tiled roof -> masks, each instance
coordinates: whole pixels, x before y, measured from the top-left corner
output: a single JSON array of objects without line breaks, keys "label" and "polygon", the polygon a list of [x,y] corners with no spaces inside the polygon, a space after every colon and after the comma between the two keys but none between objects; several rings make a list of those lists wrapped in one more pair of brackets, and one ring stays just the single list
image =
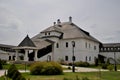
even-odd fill
[{"label": "tiled roof", "polygon": [[32,37],[32,40],[38,49],[41,49],[50,45],[54,42],[50,41],[38,38],[34,38],[34,40]]},{"label": "tiled roof", "polygon": [[[62,22],[61,24],[60,22],[58,26],[57,24],[46,29],[41,32],[55,31],[57,31],[62,32],[63,36],[62,35],[62,39],[66,39],[77,38],[83,38],[95,41],[100,43],[100,41],[99,41],[90,35],[89,32],[85,31],[73,23],[71,22]],[[39,38],[40,36],[40,34],[38,34],[36,37],[38,36]]]},{"label": "tiled roof", "polygon": [[52,26],[42,31],[43,32],[45,32],[56,31],[61,33],[62,32],[60,28],[56,25],[54,26]]},{"label": "tiled roof", "polygon": [[32,40],[30,39],[28,35],[23,39],[23,41],[17,46],[20,47],[36,47]]}]

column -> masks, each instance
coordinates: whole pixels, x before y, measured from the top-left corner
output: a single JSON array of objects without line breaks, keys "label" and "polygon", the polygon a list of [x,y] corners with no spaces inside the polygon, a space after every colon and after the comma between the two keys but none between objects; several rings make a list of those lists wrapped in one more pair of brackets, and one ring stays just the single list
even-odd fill
[{"label": "column", "polygon": [[34,61],[38,61],[38,57],[37,56],[38,50],[35,50],[35,54]]},{"label": "column", "polygon": [[28,53],[29,49],[28,51],[26,48],[25,53],[24,61],[28,61]]},{"label": "column", "polygon": [[15,57],[15,61],[19,60],[18,59],[18,50],[14,50],[16,51]]}]

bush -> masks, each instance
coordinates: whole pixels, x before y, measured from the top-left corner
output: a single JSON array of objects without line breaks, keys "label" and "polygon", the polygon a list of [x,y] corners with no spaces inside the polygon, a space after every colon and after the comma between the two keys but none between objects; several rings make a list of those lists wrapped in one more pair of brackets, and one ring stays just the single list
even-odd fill
[{"label": "bush", "polygon": [[9,68],[7,72],[7,76],[13,80],[26,80],[17,69],[15,65],[13,63]]},{"label": "bush", "polygon": [[13,63],[9,68],[7,72],[7,76],[10,78],[12,78],[13,74],[17,71],[18,71],[15,65]]},{"label": "bush", "polygon": [[19,76],[21,76],[20,72],[17,71],[13,73],[15,74],[12,75],[12,80],[19,80],[21,78],[18,79]]},{"label": "bush", "polygon": [[30,73],[34,75],[41,75],[41,74],[44,64],[43,62],[37,62],[33,64],[32,64],[30,68]]},{"label": "bush", "polygon": [[30,69],[30,73],[34,75],[55,75],[62,74],[63,73],[62,68],[58,63],[52,62],[37,62],[33,64]]},{"label": "bush", "polygon": [[114,66],[111,65],[107,66],[107,69],[110,71],[114,70],[113,69],[113,67]]},{"label": "bush", "polygon": [[80,61],[81,62],[75,62],[75,66],[84,67],[88,67],[90,64],[88,62],[84,62]]},{"label": "bush", "polygon": [[3,65],[7,64],[7,61],[5,60],[1,60],[0,58],[0,63]]},{"label": "bush", "polygon": [[107,69],[108,64],[102,64],[101,67],[102,65],[102,69]]}]

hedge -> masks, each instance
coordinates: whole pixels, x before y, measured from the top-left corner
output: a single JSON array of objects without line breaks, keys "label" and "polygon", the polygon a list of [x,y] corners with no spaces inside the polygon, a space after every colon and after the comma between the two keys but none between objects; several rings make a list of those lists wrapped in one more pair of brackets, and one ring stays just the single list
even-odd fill
[{"label": "hedge", "polygon": [[32,65],[31,65],[30,69],[30,73],[33,75],[56,75],[64,73],[63,72],[62,67],[60,66],[61,65],[55,62],[37,62],[35,63]]}]

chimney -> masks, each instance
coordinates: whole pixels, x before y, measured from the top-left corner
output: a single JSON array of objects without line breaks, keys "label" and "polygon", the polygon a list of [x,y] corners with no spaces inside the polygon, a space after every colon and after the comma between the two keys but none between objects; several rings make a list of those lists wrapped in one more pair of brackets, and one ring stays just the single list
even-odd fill
[{"label": "chimney", "polygon": [[69,20],[69,22],[72,22],[72,17],[70,15]]},{"label": "chimney", "polygon": [[60,19],[58,19],[57,22],[58,26],[61,22]]},{"label": "chimney", "polygon": [[53,22],[54,27],[56,24],[56,22]]}]

